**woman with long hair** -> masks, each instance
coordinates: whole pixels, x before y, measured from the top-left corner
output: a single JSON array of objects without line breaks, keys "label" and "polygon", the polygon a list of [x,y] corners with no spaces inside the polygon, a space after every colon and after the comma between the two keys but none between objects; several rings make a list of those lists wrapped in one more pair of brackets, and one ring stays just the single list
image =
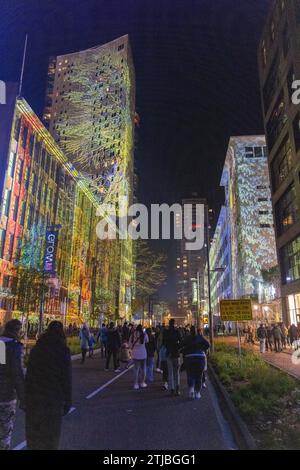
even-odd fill
[{"label": "woman with long hair", "polygon": [[138,325],[136,329],[131,336],[129,342],[131,349],[132,353],[131,353],[134,366],[134,389],[145,388],[147,387],[146,381],[146,364],[147,354],[146,345],[149,341],[147,333],[144,333],[142,325]]},{"label": "woman with long hair", "polygon": [[182,351],[184,358],[184,367],[186,371],[187,375],[187,380],[189,388],[189,394],[191,398],[201,399],[200,391],[202,386],[203,374],[205,369],[206,363],[206,352],[209,348],[209,344],[205,338],[198,332],[196,330],[195,326],[192,326],[189,335],[185,337],[183,346]]},{"label": "woman with long hair", "polygon": [[70,351],[67,345],[62,323],[58,321],[52,321],[47,328],[31,351],[29,359],[25,381],[25,398],[26,432],[27,447],[31,450],[58,450],[61,431],[62,417],[69,412],[71,405],[71,391],[72,387],[71,372],[71,362]]}]

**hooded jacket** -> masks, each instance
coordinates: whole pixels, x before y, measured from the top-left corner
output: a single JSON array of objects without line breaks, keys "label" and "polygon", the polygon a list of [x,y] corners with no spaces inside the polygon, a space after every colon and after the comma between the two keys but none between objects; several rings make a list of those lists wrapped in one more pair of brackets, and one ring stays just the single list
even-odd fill
[{"label": "hooded jacket", "polygon": [[24,402],[24,373],[22,365],[23,359],[23,346],[20,341],[12,336],[1,336],[0,339],[5,345],[5,364],[0,364],[0,402],[9,402],[18,398],[20,402]]}]

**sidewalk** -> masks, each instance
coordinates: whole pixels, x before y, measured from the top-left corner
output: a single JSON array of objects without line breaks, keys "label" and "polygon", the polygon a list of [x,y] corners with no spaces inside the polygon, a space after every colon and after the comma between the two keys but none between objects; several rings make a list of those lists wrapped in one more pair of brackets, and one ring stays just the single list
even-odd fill
[{"label": "sidewalk", "polygon": [[[292,355],[294,351],[289,348],[280,353],[272,352],[266,352],[260,356],[268,363],[282,370],[295,378],[300,379],[300,359],[298,364],[293,364],[292,359]],[[224,336],[215,338],[215,343],[221,342],[225,342],[229,344],[237,346],[238,342],[236,336]],[[241,337],[241,346],[247,349],[251,349],[260,354],[259,349],[259,345],[256,343],[255,345],[245,344],[244,341],[245,337]],[[299,357],[300,355],[300,349],[299,351]]]}]

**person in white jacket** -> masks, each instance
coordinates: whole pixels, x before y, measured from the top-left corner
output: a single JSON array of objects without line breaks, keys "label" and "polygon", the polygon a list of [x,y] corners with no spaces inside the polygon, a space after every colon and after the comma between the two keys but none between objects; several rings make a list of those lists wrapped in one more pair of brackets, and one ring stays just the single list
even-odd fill
[{"label": "person in white jacket", "polygon": [[145,381],[146,377],[146,361],[147,357],[146,344],[149,340],[148,335],[144,333],[142,325],[138,325],[136,329],[130,337],[129,344],[131,348],[131,354],[134,365],[134,389],[136,390],[140,388],[146,388],[147,386]]}]

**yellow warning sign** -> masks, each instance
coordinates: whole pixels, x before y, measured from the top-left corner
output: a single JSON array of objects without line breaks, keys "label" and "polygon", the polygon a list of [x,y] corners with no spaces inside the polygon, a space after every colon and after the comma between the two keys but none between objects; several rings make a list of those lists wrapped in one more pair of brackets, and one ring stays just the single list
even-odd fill
[{"label": "yellow warning sign", "polygon": [[220,300],[220,313],[222,321],[251,321],[253,317],[252,316],[252,307],[250,299],[241,299],[239,300]]}]

